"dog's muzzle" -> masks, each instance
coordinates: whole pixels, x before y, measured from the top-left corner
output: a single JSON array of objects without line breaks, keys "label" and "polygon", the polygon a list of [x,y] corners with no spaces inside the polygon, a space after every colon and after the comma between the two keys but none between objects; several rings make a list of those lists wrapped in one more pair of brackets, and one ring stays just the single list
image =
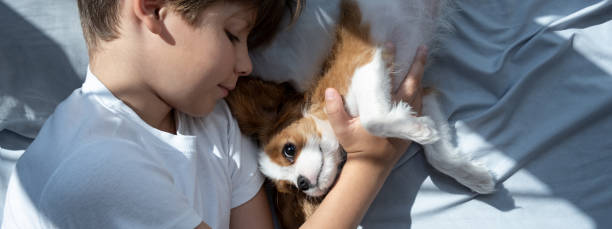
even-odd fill
[{"label": "dog's muzzle", "polygon": [[300,191],[304,191],[310,189],[312,187],[312,183],[305,177],[300,175],[297,180],[298,187]]}]

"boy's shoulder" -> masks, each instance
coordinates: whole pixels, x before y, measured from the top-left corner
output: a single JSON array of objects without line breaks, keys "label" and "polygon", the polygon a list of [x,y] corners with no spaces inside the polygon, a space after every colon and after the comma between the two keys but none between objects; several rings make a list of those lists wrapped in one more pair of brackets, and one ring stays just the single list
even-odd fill
[{"label": "boy's shoulder", "polygon": [[[166,168],[149,155],[142,146],[135,143],[114,138],[100,138],[70,149],[71,153],[60,159],[56,158],[48,158],[52,163],[35,165],[31,160],[24,163],[18,163],[15,170],[21,184],[13,187],[9,194],[13,196],[27,196],[34,201],[32,207],[37,211],[17,214],[32,215],[41,215],[59,225],[65,225],[63,221],[82,223],[89,226],[94,222],[105,222],[124,213],[133,214],[151,209],[162,209],[166,207],[159,203],[172,199],[171,209],[175,209],[182,197],[180,193],[170,192],[175,189],[174,179]],[[15,204],[28,204],[14,199]],[[153,214],[148,220],[155,220]],[[45,174],[46,169],[51,173]],[[47,168],[41,166],[52,166]]]},{"label": "boy's shoulder", "polygon": [[79,176],[87,177],[104,176],[114,177],[109,174],[131,168],[138,168],[138,164],[146,163],[148,151],[147,144],[151,144],[154,138],[149,136],[134,122],[117,110],[122,108],[119,103],[111,99],[111,93],[88,93],[83,88],[79,88],[57,106],[53,114],[48,118],[35,139],[19,160],[16,168],[20,175],[36,180],[37,187],[31,187],[41,191],[48,188],[40,185],[54,183],[67,185],[67,187],[76,186],[90,179],[80,180]]}]

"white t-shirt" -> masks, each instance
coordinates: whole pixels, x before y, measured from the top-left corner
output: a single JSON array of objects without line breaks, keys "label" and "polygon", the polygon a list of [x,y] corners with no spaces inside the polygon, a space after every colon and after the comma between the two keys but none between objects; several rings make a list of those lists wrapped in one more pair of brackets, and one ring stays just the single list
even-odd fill
[{"label": "white t-shirt", "polygon": [[203,221],[213,228],[229,228],[230,209],[247,202],[257,193],[264,179],[257,169],[256,157],[257,147],[242,135],[225,102],[219,102],[211,113],[203,118],[195,118],[177,113],[177,136],[160,131],[148,125],[132,110],[116,97],[89,71],[82,87],[60,104],[53,115],[48,119],[35,140],[17,163],[8,187],[2,228],[193,228]]}]

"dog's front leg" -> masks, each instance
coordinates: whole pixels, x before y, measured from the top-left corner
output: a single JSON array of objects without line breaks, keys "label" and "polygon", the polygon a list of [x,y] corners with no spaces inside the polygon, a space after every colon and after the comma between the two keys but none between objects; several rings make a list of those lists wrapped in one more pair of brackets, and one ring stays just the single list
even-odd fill
[{"label": "dog's front leg", "polygon": [[391,80],[387,66],[384,57],[383,48],[379,47],[374,50],[372,61],[356,69],[352,78],[350,86],[346,96],[346,103],[350,114],[354,116],[358,115],[364,128],[374,135],[384,137],[393,137],[405,139],[409,139],[422,144],[429,144],[435,142],[438,138],[434,123],[429,117],[415,117],[414,112],[409,104],[401,101],[394,104],[391,98]]}]

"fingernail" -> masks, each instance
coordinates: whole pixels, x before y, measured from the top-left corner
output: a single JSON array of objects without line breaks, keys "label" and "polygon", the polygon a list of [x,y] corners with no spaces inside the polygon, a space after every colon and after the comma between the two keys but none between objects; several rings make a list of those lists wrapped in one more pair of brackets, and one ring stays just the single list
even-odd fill
[{"label": "fingernail", "polygon": [[334,89],[328,88],[327,88],[325,92],[325,96],[326,100],[331,100],[335,99],[335,94],[333,90]]}]

